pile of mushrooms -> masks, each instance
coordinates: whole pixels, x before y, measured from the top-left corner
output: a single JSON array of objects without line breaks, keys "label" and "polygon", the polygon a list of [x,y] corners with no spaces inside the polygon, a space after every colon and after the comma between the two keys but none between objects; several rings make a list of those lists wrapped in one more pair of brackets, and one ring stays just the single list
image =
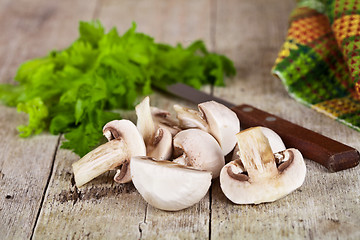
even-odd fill
[{"label": "pile of mushrooms", "polygon": [[[80,187],[100,175],[111,170],[117,170],[113,180],[119,183],[126,183],[132,181],[135,187],[146,201],[153,206],[162,210],[173,211],[184,209],[193,205],[200,201],[206,194],[211,185],[212,179],[219,177],[221,189],[228,199],[237,204],[255,204],[274,201],[288,194],[301,186],[305,179],[306,167],[301,153],[295,149],[286,149],[280,137],[272,130],[262,127],[258,127],[240,131],[240,123],[235,113],[225,106],[213,101],[205,102],[198,105],[198,111],[177,105],[173,106],[178,120],[172,119],[169,112],[150,106],[150,100],[148,96],[136,106],[137,125],[128,120],[115,120],[106,124],[103,129],[103,134],[109,141],[98,147],[73,164],[73,168],[76,186]],[[231,161],[225,165],[225,156],[233,153]]]}]

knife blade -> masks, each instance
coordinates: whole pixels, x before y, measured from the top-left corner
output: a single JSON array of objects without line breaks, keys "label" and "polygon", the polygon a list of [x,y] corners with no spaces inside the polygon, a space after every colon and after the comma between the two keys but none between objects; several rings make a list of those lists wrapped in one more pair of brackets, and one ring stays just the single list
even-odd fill
[{"label": "knife blade", "polygon": [[360,160],[360,154],[356,149],[308,129],[305,128],[272,114],[266,112],[247,104],[237,105],[195,89],[187,85],[178,83],[166,87],[165,91],[169,93],[197,104],[212,100],[220,103],[232,109],[237,115],[240,120],[240,124],[242,129],[258,126],[268,127],[277,133],[282,139],[287,148],[296,148],[302,153],[305,158],[312,160],[322,165],[332,172],[336,172],[354,167],[358,165]]}]

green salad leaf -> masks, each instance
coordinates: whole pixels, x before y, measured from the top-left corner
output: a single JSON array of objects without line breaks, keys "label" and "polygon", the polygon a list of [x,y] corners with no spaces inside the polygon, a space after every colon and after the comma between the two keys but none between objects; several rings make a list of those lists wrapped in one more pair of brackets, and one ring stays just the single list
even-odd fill
[{"label": "green salad leaf", "polygon": [[61,147],[69,149],[82,156],[98,145],[102,137],[102,128],[107,121],[120,118],[119,114],[111,111],[115,109],[132,109],[136,103],[136,99],[140,96],[147,95],[152,92],[152,86],[163,87],[177,82],[181,82],[197,88],[207,84],[219,86],[224,86],[224,76],[232,76],[236,73],[233,63],[224,56],[208,52],[205,45],[202,41],[196,41],[186,48],[179,44],[175,46],[155,42],[153,38],[145,34],[136,32],[135,22],[130,29],[121,36],[114,27],[107,34],[99,20],[90,22],[80,22],[79,29],[80,36],[68,48],[58,51],[51,51],[47,56],[27,61],[20,66],[15,77],[18,85],[4,84],[0,85],[0,98],[7,106],[17,106],[18,110],[27,113],[29,117],[28,125],[19,126],[20,136],[25,137],[48,130],[53,134],[65,133],[66,140]]}]

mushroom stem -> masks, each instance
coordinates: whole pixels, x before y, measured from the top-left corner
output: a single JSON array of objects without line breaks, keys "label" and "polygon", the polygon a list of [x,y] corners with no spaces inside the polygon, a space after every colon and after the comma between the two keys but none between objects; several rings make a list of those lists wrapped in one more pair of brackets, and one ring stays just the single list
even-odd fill
[{"label": "mushroom stem", "polygon": [[209,130],[208,125],[204,119],[202,113],[189,108],[178,105],[174,105],[173,107],[177,114],[178,120],[179,118],[180,127],[185,129],[192,128],[198,128],[204,131],[208,132]]},{"label": "mushroom stem", "polygon": [[78,161],[72,164],[75,180],[76,186],[80,187],[96,177],[123,164],[127,160],[125,159],[130,159],[127,149],[127,145],[124,140],[120,139],[115,139],[97,147],[97,148],[87,154],[82,158]]},{"label": "mushroom stem", "polygon": [[260,128],[253,128],[250,130],[245,130],[237,134],[236,136],[238,140],[240,158],[247,172],[251,179],[261,178],[265,178],[276,175],[278,172],[276,165],[275,159],[268,140],[262,132]]},{"label": "mushroom stem", "polygon": [[301,186],[304,181],[306,173],[306,166],[300,152],[295,149],[287,149],[273,155],[268,139],[264,134],[260,127],[245,130],[237,134],[240,155],[240,159],[230,162],[221,170],[220,177],[220,186],[226,196],[235,203],[240,204],[249,204],[253,203],[258,204],[264,202],[271,202],[285,196]]},{"label": "mushroom stem", "polygon": [[136,106],[135,111],[136,109],[136,114],[138,117],[137,122],[137,126],[139,130],[139,131],[143,137],[145,144],[152,142],[155,136],[156,132],[156,127],[152,117],[150,105],[150,101],[149,97],[146,97],[141,103]]}]

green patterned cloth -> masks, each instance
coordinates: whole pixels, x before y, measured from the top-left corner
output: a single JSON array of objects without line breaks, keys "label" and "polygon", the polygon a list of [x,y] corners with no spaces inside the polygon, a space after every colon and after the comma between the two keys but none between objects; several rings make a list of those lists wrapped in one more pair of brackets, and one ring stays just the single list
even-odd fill
[{"label": "green patterned cloth", "polygon": [[360,131],[360,0],[309,0],[305,1],[298,1],[296,9],[291,14],[287,37],[271,72],[281,79],[291,96],[302,103],[327,115],[355,129]]}]

